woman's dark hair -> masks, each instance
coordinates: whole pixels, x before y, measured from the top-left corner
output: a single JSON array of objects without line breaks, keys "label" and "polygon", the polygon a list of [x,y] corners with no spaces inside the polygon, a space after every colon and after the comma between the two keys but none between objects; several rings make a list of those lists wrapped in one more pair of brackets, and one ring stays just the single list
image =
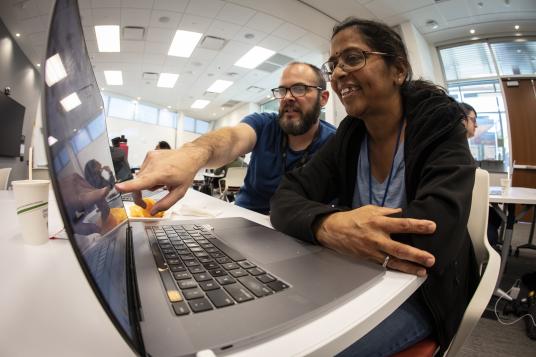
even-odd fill
[{"label": "woman's dark hair", "polygon": [[466,117],[470,114],[468,113],[474,112],[475,114],[475,119],[477,114],[475,109],[470,105],[466,103],[462,102],[463,103],[459,103],[460,108],[463,110],[465,117],[466,120],[468,118]]},{"label": "woman's dark hair", "polygon": [[386,24],[380,22],[349,17],[340,23],[334,26],[331,38],[344,29],[351,28],[362,37],[366,44],[374,51],[383,52],[392,55],[382,57],[385,62],[390,66],[401,65],[407,70],[407,74],[401,89],[403,94],[409,90],[413,91],[423,89],[427,89],[437,93],[445,94],[445,92],[442,88],[430,82],[421,80],[412,80],[413,72],[408,57],[407,50],[402,39],[399,34]]},{"label": "woman's dark hair", "polygon": [[171,146],[165,141],[160,141],[157,146],[158,149],[171,149]]}]

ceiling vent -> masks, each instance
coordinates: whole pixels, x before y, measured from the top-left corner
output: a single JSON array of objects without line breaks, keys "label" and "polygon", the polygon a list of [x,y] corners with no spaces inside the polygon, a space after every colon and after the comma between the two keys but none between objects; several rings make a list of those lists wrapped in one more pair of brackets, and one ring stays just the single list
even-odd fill
[{"label": "ceiling vent", "polygon": [[207,34],[202,40],[199,46],[201,48],[218,51],[222,49],[228,41],[223,38],[212,36],[208,36]]},{"label": "ceiling vent", "polygon": [[293,58],[277,53],[271,57],[257,67],[256,68],[256,69],[271,73],[274,72],[287,64],[292,61],[293,61]]},{"label": "ceiling vent", "polygon": [[249,86],[246,90],[251,93],[260,93],[264,91],[265,89],[260,87],[254,86]]},{"label": "ceiling vent", "polygon": [[159,76],[159,73],[151,72],[143,72],[142,75],[142,79],[148,81],[157,81]]},{"label": "ceiling vent", "polygon": [[240,103],[240,101],[232,100],[230,100],[226,102],[221,105],[221,107],[228,108],[234,107],[236,105]]},{"label": "ceiling vent", "polygon": [[123,40],[131,40],[140,41],[144,40],[145,36],[145,29],[144,27],[132,26],[127,26],[123,27]]}]

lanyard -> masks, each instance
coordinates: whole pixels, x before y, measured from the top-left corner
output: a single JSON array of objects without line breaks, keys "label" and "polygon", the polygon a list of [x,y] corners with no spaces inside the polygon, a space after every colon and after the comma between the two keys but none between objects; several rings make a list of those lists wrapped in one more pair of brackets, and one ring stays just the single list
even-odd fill
[{"label": "lanyard", "polygon": [[284,174],[291,169],[297,168],[303,166],[309,159],[311,149],[313,144],[320,135],[320,125],[319,125],[311,142],[304,150],[304,153],[294,166],[295,167],[288,168],[287,165],[288,138],[287,134],[283,133],[280,147],[282,162],[283,170],[283,174]]},{"label": "lanyard", "polygon": [[[381,207],[384,207],[388,192],[391,182],[392,176],[394,169],[394,165],[395,159],[399,146],[404,120],[402,120],[399,129],[398,128],[397,140],[394,152],[390,170],[383,198],[381,203]],[[370,147],[368,137],[366,137],[367,143],[366,141],[367,147],[367,156],[369,167],[368,177],[369,189],[369,204],[372,204],[372,177],[371,172],[370,151]]]}]

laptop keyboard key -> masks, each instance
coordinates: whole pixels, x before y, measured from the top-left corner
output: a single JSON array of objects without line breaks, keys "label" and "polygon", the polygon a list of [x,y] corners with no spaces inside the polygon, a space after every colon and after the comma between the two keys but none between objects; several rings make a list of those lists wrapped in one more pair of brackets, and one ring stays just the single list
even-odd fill
[{"label": "laptop keyboard key", "polygon": [[210,262],[204,263],[203,262],[203,266],[206,268],[204,269],[214,269],[219,268],[219,265],[217,264],[213,261]]},{"label": "laptop keyboard key", "polygon": [[184,271],[180,272],[177,272],[173,273],[174,278],[177,280],[182,280],[191,278],[191,276],[188,272]]},{"label": "laptop keyboard key", "polygon": [[182,301],[180,302],[172,303],[172,306],[174,311],[176,315],[184,315],[189,314],[189,310],[187,305],[186,302]]},{"label": "laptop keyboard key", "polygon": [[198,266],[201,264],[195,260],[188,260],[184,262],[184,265],[188,267],[191,267]]},{"label": "laptop keyboard key", "polygon": [[268,286],[272,289],[277,292],[287,288],[289,287],[288,285],[278,280],[275,280],[275,281],[268,283],[267,286]]},{"label": "laptop keyboard key", "polygon": [[238,262],[238,263],[242,268],[247,269],[253,268],[257,266],[256,265],[246,260]]},{"label": "laptop keyboard key", "polygon": [[266,284],[275,280],[277,280],[274,277],[269,274],[264,274],[262,275],[256,276],[257,279],[262,282]]},{"label": "laptop keyboard key", "polygon": [[199,282],[199,286],[205,291],[208,291],[218,289],[220,288],[218,284],[212,279],[210,280]]},{"label": "laptop keyboard key", "polygon": [[173,272],[179,272],[187,270],[183,264],[171,264],[170,266],[169,264],[169,269]]},{"label": "laptop keyboard key", "polygon": [[220,268],[216,269],[209,270],[209,272],[212,276],[217,277],[227,275],[226,271]]},{"label": "laptop keyboard key", "polygon": [[197,289],[188,289],[183,291],[184,296],[187,300],[191,300],[201,298],[205,295],[204,294],[201,290],[196,288]]},{"label": "laptop keyboard key", "polygon": [[213,290],[206,293],[211,302],[218,308],[234,304],[234,302],[228,294],[222,289],[217,289],[219,290]]},{"label": "laptop keyboard key", "polygon": [[205,269],[203,267],[199,266],[193,266],[195,267],[190,267],[188,268],[191,273],[194,274],[205,272]]},{"label": "laptop keyboard key", "polygon": [[220,257],[222,258],[217,258],[216,261],[221,264],[230,263],[233,261],[228,257]]},{"label": "laptop keyboard key", "polygon": [[254,297],[243,285],[236,283],[234,284],[225,285],[224,288],[235,300],[236,301],[240,303],[245,301],[252,300]]},{"label": "laptop keyboard key", "polygon": [[250,273],[250,274],[254,276],[261,275],[265,273],[265,271],[257,267],[246,270]]},{"label": "laptop keyboard key", "polygon": [[205,281],[210,280],[212,280],[211,276],[205,272],[203,273],[194,274],[194,277],[197,282]]},{"label": "laptop keyboard key", "polygon": [[226,263],[222,265],[226,270],[233,270],[239,268],[239,265],[233,262],[231,263]]},{"label": "laptop keyboard key", "polygon": [[197,287],[197,283],[193,280],[191,279],[187,279],[189,280],[182,280],[178,281],[178,284],[181,289],[188,289],[195,288]]},{"label": "laptop keyboard key", "polygon": [[238,268],[240,269],[237,269],[229,271],[229,272],[232,276],[236,278],[248,275],[248,274],[244,269]]},{"label": "laptop keyboard key", "polygon": [[228,275],[224,275],[226,276],[221,276],[216,278],[216,279],[220,285],[222,285],[231,284],[236,282],[237,281]]},{"label": "laptop keyboard key", "polygon": [[272,294],[272,291],[265,286],[252,276],[246,276],[238,279],[239,281],[258,297],[266,296]]},{"label": "laptop keyboard key", "polygon": [[204,298],[199,298],[188,302],[192,310],[197,313],[197,312],[201,312],[206,311],[214,309],[213,308],[210,303],[207,299],[203,297]]}]

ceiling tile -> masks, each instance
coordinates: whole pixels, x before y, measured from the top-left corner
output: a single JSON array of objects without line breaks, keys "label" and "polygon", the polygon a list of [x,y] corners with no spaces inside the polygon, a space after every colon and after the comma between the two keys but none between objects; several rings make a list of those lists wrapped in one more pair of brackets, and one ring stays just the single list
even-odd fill
[{"label": "ceiling tile", "polygon": [[207,65],[215,58],[218,53],[218,51],[210,50],[202,48],[196,48],[193,52],[191,56],[191,60],[203,63],[203,65]]},{"label": "ceiling tile", "polygon": [[91,0],[92,8],[100,8],[104,7],[119,8],[121,5],[121,1],[119,0]]},{"label": "ceiling tile", "polygon": [[161,42],[152,42],[146,41],[145,44],[145,53],[147,53],[162,54],[167,55],[169,48],[169,44]]},{"label": "ceiling tile", "polygon": [[236,5],[229,3],[227,3],[221,10],[216,17],[221,20],[241,25],[245,25],[252,17],[255,13],[255,11],[248,8]]},{"label": "ceiling tile", "polygon": [[274,17],[261,12],[257,12],[248,22],[246,26],[253,29],[262,31],[266,33],[270,33],[283,24],[283,21]]},{"label": "ceiling tile", "polygon": [[258,43],[258,45],[262,47],[271,49],[275,51],[279,51],[290,44],[290,42],[288,41],[275,36],[268,36]]},{"label": "ceiling tile", "polygon": [[[153,10],[151,14],[150,25],[152,27],[168,28],[173,29],[177,29],[182,18],[183,14],[178,12],[165,11],[157,10]],[[168,19],[167,22],[162,22],[158,19],[164,17]]]},{"label": "ceiling tile", "polygon": [[141,9],[121,8],[121,27],[128,26],[138,26],[146,28],[149,26],[151,15],[151,10]]},{"label": "ceiling tile", "polygon": [[188,14],[184,14],[184,15],[179,25],[179,29],[182,30],[198,32],[203,33],[207,30],[210,25],[212,21],[210,18]]},{"label": "ceiling tile", "polygon": [[172,40],[175,33],[175,31],[168,29],[157,28],[153,27],[149,27],[148,32],[146,38],[147,41],[154,42],[163,42],[169,44],[167,45],[171,45]]},{"label": "ceiling tile", "polygon": [[390,17],[394,15],[407,12],[421,7],[426,6],[433,4],[433,0],[414,0],[410,1],[388,0],[376,0],[365,5],[368,10],[369,10],[379,19]]},{"label": "ceiling tile", "polygon": [[225,54],[229,54],[235,56],[236,60],[235,61],[243,55],[253,47],[251,45],[240,42],[239,41],[231,40],[226,45],[220,52]]},{"label": "ceiling tile", "polygon": [[470,16],[474,14],[466,0],[453,0],[444,2],[412,11],[412,18],[414,18],[420,14],[425,15],[430,8],[434,8],[437,12],[441,16],[447,21],[470,17]]},{"label": "ceiling tile", "polygon": [[13,9],[15,10],[16,16],[18,20],[24,20],[35,17],[41,15],[41,11],[38,5],[38,0],[30,0],[25,2],[21,2],[13,4]]},{"label": "ceiling tile", "polygon": [[190,0],[155,0],[153,8],[157,10],[166,10],[178,12],[184,12],[186,8],[189,1]]},{"label": "ceiling tile", "polygon": [[122,40],[121,43],[121,52],[136,53],[140,54],[144,52],[144,47],[145,41],[140,41]]},{"label": "ceiling tile", "polygon": [[46,32],[47,28],[42,17],[38,16],[32,18],[26,19],[19,22],[18,30],[23,36],[38,32]]},{"label": "ceiling tile", "polygon": [[225,2],[220,0],[195,0],[190,2],[185,11],[186,13],[191,14],[213,18],[215,17],[225,4]]},{"label": "ceiling tile", "polygon": [[90,9],[81,9],[80,12],[82,25],[85,26],[93,26],[93,21],[92,10]]},{"label": "ceiling tile", "polygon": [[219,37],[226,39],[230,39],[234,37],[241,28],[241,27],[235,24],[219,20],[214,20],[208,29],[207,29],[205,34],[208,35]]},{"label": "ceiling tile", "polygon": [[[261,31],[248,28],[244,27],[237,32],[233,39],[242,42],[247,43],[252,45],[256,45],[265,38],[267,37],[267,34]],[[253,36],[254,37],[248,39],[252,34]]]},{"label": "ceiling tile", "polygon": [[130,8],[136,8],[149,9],[153,8],[154,0],[121,0],[121,7]]},{"label": "ceiling tile", "polygon": [[[78,4],[80,9],[90,9],[92,6],[92,1],[90,0],[78,0]],[[56,1],[54,0],[46,0],[49,1]]]},{"label": "ceiling tile", "polygon": [[143,62],[144,64],[148,64],[163,65],[167,57],[166,55],[156,54],[151,54],[145,53],[143,56]]},{"label": "ceiling tile", "polygon": [[330,41],[326,39],[311,33],[310,33],[303,36],[295,42],[302,46],[316,51],[325,52],[329,51]]},{"label": "ceiling tile", "polygon": [[121,15],[120,8],[94,8],[92,11],[94,25],[120,25]]},{"label": "ceiling tile", "polygon": [[280,51],[279,52],[292,58],[299,58],[305,55],[310,52],[310,50],[306,48],[299,45],[293,43]]},{"label": "ceiling tile", "polygon": [[285,39],[292,42],[305,35],[306,31],[300,27],[294,25],[289,23],[285,23],[282,25],[276,30],[271,34],[284,39]]}]

